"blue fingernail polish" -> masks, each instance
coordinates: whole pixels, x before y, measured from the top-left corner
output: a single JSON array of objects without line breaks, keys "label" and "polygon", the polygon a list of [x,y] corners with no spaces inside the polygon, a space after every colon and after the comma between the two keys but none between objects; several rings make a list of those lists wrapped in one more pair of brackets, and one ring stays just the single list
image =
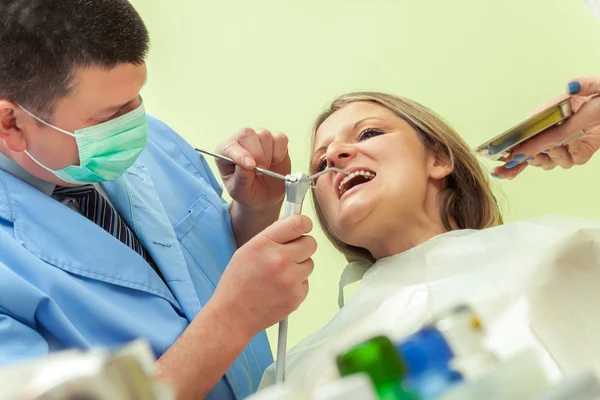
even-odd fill
[{"label": "blue fingernail polish", "polygon": [[549,153],[550,150],[548,149],[544,150],[543,149],[543,153]]},{"label": "blue fingernail polish", "polygon": [[491,176],[496,179],[500,179],[500,176],[496,174],[492,173]]},{"label": "blue fingernail polish", "polygon": [[526,156],[524,155],[526,154],[519,154],[515,156],[514,159],[514,160],[518,160]]},{"label": "blue fingernail polish", "polygon": [[504,166],[507,168],[512,168],[518,165],[519,163],[516,161],[512,161],[508,163]]},{"label": "blue fingernail polish", "polygon": [[523,161],[524,162],[528,163],[532,161],[533,161],[534,158],[532,157],[530,157]]},{"label": "blue fingernail polish", "polygon": [[578,82],[571,82],[567,84],[568,88],[568,91],[571,95],[579,93],[581,90],[581,84]]}]

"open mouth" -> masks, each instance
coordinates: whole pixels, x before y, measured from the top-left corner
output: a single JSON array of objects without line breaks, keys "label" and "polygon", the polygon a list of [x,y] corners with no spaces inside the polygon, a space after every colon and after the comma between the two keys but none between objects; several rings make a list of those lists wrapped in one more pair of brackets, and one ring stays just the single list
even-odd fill
[{"label": "open mouth", "polygon": [[344,178],[340,183],[338,187],[339,194],[340,198],[344,193],[357,186],[368,182],[372,180],[376,175],[375,173],[370,171],[364,170],[358,170],[353,172]]}]

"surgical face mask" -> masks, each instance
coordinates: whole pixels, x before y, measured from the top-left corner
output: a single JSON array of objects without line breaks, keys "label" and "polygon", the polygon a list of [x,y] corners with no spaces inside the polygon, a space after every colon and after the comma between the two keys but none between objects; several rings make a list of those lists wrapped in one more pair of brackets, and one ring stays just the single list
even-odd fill
[{"label": "surgical face mask", "polygon": [[596,19],[600,20],[600,0],[583,0],[583,1],[585,5],[592,13]]},{"label": "surgical face mask", "polygon": [[26,154],[41,167],[52,173],[63,181],[73,184],[86,184],[113,180],[123,175],[128,168],[134,163],[147,144],[148,140],[148,123],[144,107],[142,103],[138,108],[118,118],[89,127],[76,130],[72,133],[57,127],[41,119],[21,106],[22,110],[38,121],[60,132],[75,138],[77,145],[80,162],[78,166],[72,165],[59,170],[53,170],[44,165],[25,150]]}]

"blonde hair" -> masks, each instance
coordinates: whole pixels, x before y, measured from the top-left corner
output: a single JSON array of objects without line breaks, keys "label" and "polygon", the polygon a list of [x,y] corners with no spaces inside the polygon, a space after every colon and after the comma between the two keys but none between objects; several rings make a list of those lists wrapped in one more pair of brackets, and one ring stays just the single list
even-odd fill
[{"label": "blonde hair", "polygon": [[[452,171],[445,179],[445,189],[440,193],[441,199],[440,217],[446,230],[463,229],[481,229],[502,224],[503,220],[498,202],[491,189],[489,180],[469,147],[456,131],[436,113],[412,100],[387,94],[374,92],[356,92],[337,97],[331,104],[316,120],[311,138],[311,148],[314,148],[314,141],[317,130],[326,119],[342,107],[355,102],[370,102],[385,107],[410,124],[419,135],[425,146],[439,156],[447,158],[452,167]],[[362,260],[370,262],[376,261],[367,249],[349,245],[339,240],[329,228],[313,190],[312,198],[318,220],[325,234],[335,247],[344,254],[349,262]]]}]

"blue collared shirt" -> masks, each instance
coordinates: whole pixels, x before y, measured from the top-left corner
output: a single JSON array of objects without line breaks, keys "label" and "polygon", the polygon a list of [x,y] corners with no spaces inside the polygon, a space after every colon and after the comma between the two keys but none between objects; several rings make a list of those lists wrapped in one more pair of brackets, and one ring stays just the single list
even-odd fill
[{"label": "blue collared shirt", "polygon": [[51,196],[55,189],[56,185],[50,182],[44,181],[32,175],[11,159],[0,151],[0,169],[14,176],[45,194]]}]

